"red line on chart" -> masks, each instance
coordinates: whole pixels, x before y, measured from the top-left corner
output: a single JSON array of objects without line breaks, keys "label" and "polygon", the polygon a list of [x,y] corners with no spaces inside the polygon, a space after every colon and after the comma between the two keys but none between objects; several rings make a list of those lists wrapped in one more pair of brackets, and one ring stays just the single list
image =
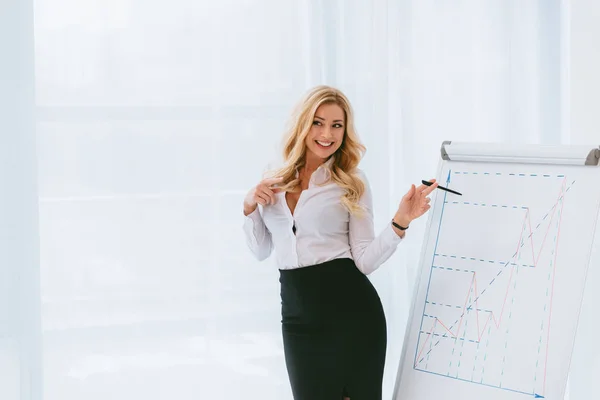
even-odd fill
[{"label": "red line on chart", "polygon": [[435,320],[441,324],[453,337],[456,337],[456,335],[454,335],[450,329],[440,320],[436,317]]},{"label": "red line on chart", "polygon": [[[479,294],[477,290],[477,279],[476,272],[473,273],[473,277],[470,284],[464,304],[462,308],[463,311],[460,320],[459,324],[456,330],[456,334],[450,330],[444,322],[436,317],[436,321],[440,323],[455,339],[459,333],[464,317],[469,295],[472,289],[475,288],[475,297],[477,325],[478,327],[478,341],[480,341],[490,320],[493,320],[495,326],[498,328],[501,322],[511,281],[512,281],[512,271],[514,267],[511,270],[511,276],[508,283],[505,297],[499,319],[497,321],[493,311],[489,313],[486,323],[481,331],[479,328],[479,315],[478,304]],[[525,219],[524,219],[521,230],[521,235],[518,242],[517,252],[510,261],[514,262],[518,255],[521,247],[520,245],[525,227]],[[424,344],[419,354],[421,354],[425,347],[425,342]],[[529,213],[528,209],[527,213]]]},{"label": "red line on chart", "polygon": [[[476,279],[475,274],[474,272],[473,275],[469,289],[467,292],[467,296],[466,296],[464,304],[462,309],[464,310],[466,309],[469,298],[471,291],[471,287],[472,289],[475,279]],[[460,328],[462,324],[463,319],[465,314],[464,315],[464,311],[460,319],[459,325],[457,329],[457,335],[459,334]]]},{"label": "red line on chart", "polygon": [[[531,223],[531,219],[529,211],[529,208],[528,210],[528,222],[529,226],[531,243],[532,257],[532,258],[534,269],[537,265],[537,260],[535,256],[534,250],[533,239]],[[546,235],[548,231],[547,229],[546,233]],[[543,242],[545,242],[545,237],[544,240]],[[541,255],[541,250],[540,253]]]},{"label": "red line on chart", "polygon": [[[423,351],[425,347],[425,346],[430,339],[430,338],[434,335],[432,334],[436,324],[434,323],[428,334],[423,346],[417,357],[417,359],[420,358],[421,354]],[[437,318],[436,319],[437,321]]]},{"label": "red line on chart", "polygon": [[[553,300],[554,287],[556,268],[556,260],[559,240],[560,232],[561,225],[564,206],[564,198],[561,203],[561,211],[560,213],[557,231],[557,236],[555,246],[553,267],[552,278],[552,282],[550,298],[550,303],[548,321],[548,328],[546,346],[545,362],[544,371],[543,390],[543,394],[545,394],[546,383],[547,369],[548,356],[549,350],[549,341],[551,325],[551,321]],[[563,190],[564,188],[564,180],[563,182]]]},{"label": "red line on chart", "polygon": [[479,294],[478,296],[477,285],[476,274],[474,271],[474,276],[475,296],[475,305],[476,317],[477,325],[478,339],[478,343],[481,339],[481,335],[479,334],[480,330],[479,321],[479,309],[478,300]]},{"label": "red line on chart", "polygon": [[[538,261],[541,254],[541,250],[542,250],[545,243],[548,235],[549,229],[547,229],[537,258],[535,256],[533,249],[533,242],[531,225],[530,218],[529,221],[530,235],[532,242],[532,253],[533,257],[534,267],[536,266]],[[557,207],[558,201],[560,201],[562,196],[560,196],[559,199],[553,208],[551,219],[550,218],[549,225],[549,227],[552,221]],[[561,189],[561,191],[564,187],[564,180]],[[564,195],[564,192],[560,193]]]},{"label": "red line on chart", "polygon": [[[552,213],[545,232],[543,241],[540,246],[536,259],[533,243],[533,232],[531,224],[530,210],[528,207],[523,220],[520,236],[517,245],[517,250],[508,263],[502,266],[511,265],[511,272],[507,286],[499,318],[497,320],[494,311],[489,311],[489,315],[483,329],[479,330],[479,313],[478,300],[480,296],[477,292],[477,277],[475,271],[470,284],[460,318],[453,325],[459,322],[456,334],[452,332],[452,325],[450,328],[441,320],[436,317],[432,328],[426,340],[423,344],[415,361],[415,367],[422,361],[421,356],[429,340],[433,335],[433,329],[438,321],[450,334],[454,339],[459,335],[460,329],[467,310],[467,304],[471,290],[475,287],[475,310],[477,321],[477,331],[478,342],[480,341],[489,322],[492,320],[497,330],[499,327],[503,316],[516,262],[522,246],[523,233],[529,226],[529,235],[532,245],[532,254],[534,262],[533,268],[537,268],[537,262],[545,246],[547,237],[552,224],[557,207],[566,192],[565,187],[565,180],[564,180],[557,200],[552,208]],[[561,215],[558,228],[560,231],[560,222],[562,219],[562,210],[564,201],[561,205]],[[550,313],[551,315],[552,301],[552,297],[551,295]],[[495,277],[488,286],[489,287],[495,281]],[[502,272],[502,268],[496,276],[496,277]],[[554,278],[553,276],[552,287],[554,286]],[[558,246],[558,237],[556,241],[556,246]],[[548,338],[549,336],[550,326],[548,328]],[[556,262],[553,267],[556,268]],[[546,346],[549,346],[547,341]],[[433,350],[432,348],[428,353]]]}]

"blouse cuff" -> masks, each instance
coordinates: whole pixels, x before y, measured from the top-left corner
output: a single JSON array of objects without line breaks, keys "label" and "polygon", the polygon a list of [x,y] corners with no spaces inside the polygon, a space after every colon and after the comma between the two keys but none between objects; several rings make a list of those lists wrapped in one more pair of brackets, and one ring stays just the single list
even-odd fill
[{"label": "blouse cuff", "polygon": [[244,216],[244,223],[245,225],[249,225],[253,227],[257,225],[256,224],[260,223],[262,218],[260,213],[259,211],[259,207],[257,206],[255,210],[249,214]]},{"label": "blouse cuff", "polygon": [[403,239],[403,237],[400,237],[396,232],[390,222],[385,229],[384,228],[383,234],[386,239],[387,242],[392,244],[394,245],[398,245]]}]

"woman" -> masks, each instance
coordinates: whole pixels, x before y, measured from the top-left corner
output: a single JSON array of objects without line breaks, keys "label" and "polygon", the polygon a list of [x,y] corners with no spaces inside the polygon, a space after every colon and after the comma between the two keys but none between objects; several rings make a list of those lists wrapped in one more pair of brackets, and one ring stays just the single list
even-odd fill
[{"label": "woman", "polygon": [[412,221],[425,213],[430,207],[428,196],[438,185],[411,187],[403,198],[391,222],[378,236],[374,234],[372,196],[367,178],[358,166],[365,150],[355,131],[352,109],[346,96],[338,90],[327,86],[318,86],[307,93],[294,113],[284,147],[284,165],[249,191],[244,201],[244,229],[248,245],[258,260],[264,260],[275,250],[280,275],[282,308],[282,329],[286,366],[295,400],[335,400],[345,398],[353,400],[380,400],[387,342],[386,322],[379,296],[367,277],[392,255]]}]

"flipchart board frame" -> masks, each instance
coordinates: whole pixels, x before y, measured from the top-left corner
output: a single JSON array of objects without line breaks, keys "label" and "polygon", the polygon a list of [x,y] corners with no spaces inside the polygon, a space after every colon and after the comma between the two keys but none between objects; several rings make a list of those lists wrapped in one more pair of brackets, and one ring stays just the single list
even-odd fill
[{"label": "flipchart board frame", "polygon": [[[551,164],[576,165],[596,168],[600,168],[600,146],[582,145],[515,145],[499,143],[473,143],[444,141],[441,146],[437,173],[438,181],[442,182],[441,173],[448,162],[457,161],[479,163],[494,162],[498,163]],[[570,371],[577,362],[585,363],[585,354],[579,356],[578,349],[582,351],[587,347],[586,343],[593,339],[593,335],[586,336],[586,332],[581,332],[579,328],[583,321],[589,320],[593,313],[593,307],[587,305],[585,299],[593,295],[595,286],[600,293],[600,267],[590,275],[590,265],[600,265],[600,211],[596,216],[595,230],[589,262],[586,271],[586,280],[582,299],[582,303],[577,320],[577,330],[571,358]],[[428,243],[427,239],[434,223],[433,215],[430,211],[426,224],[423,243],[420,254],[419,260],[404,338],[393,394],[393,400],[422,400],[420,399],[407,399],[399,397],[400,384],[403,377],[403,370],[406,360],[410,333],[412,326],[412,322],[416,315],[421,313],[416,310],[417,300],[423,269],[431,267],[429,261],[424,259]],[[433,210],[442,197],[437,195],[431,208]],[[592,384],[593,377],[589,377],[587,384]],[[600,184],[600,181],[589,184]]]}]

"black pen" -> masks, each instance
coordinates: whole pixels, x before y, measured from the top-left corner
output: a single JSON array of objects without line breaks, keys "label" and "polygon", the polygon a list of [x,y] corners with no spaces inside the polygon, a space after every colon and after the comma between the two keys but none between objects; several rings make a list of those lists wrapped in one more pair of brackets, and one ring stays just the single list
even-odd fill
[{"label": "black pen", "polygon": [[[437,188],[455,194],[463,196],[462,195],[462,194],[458,192],[448,188],[438,185]],[[422,180],[422,183],[427,186],[431,186],[432,184],[433,183],[425,180]]]}]

